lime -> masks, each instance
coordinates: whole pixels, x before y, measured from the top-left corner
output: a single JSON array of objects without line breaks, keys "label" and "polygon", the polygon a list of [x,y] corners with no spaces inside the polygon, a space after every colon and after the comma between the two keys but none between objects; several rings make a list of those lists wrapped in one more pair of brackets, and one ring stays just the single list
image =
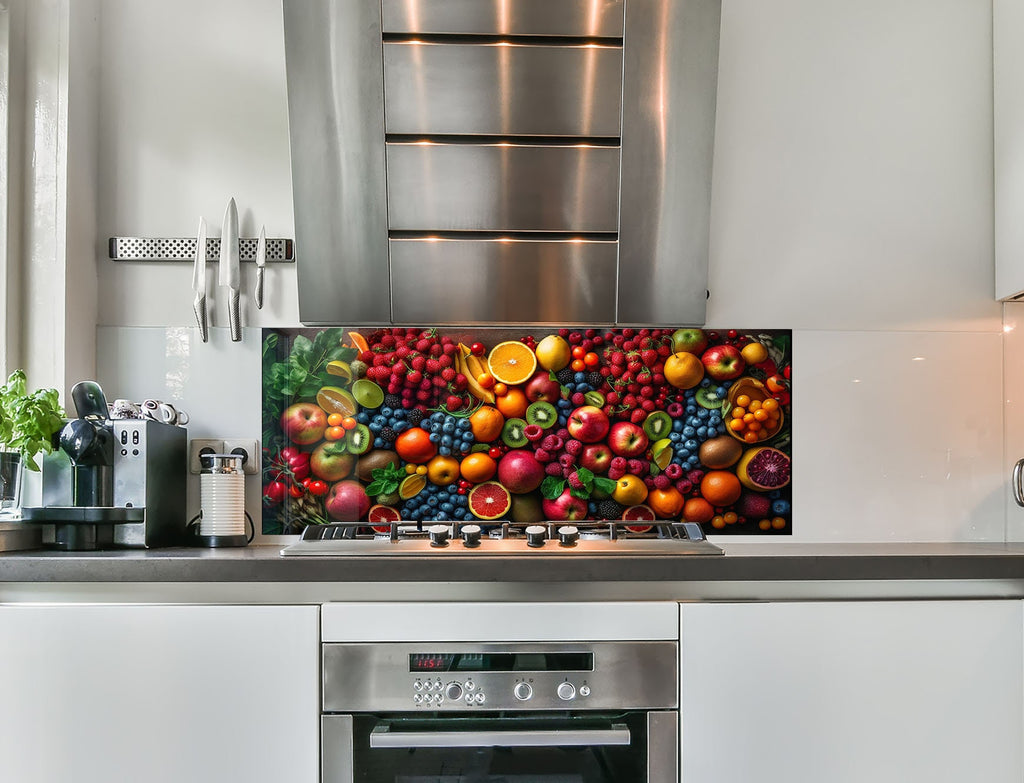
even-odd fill
[{"label": "lime", "polygon": [[665,438],[656,442],[652,448],[652,459],[659,469],[664,470],[670,463],[674,455],[674,451],[672,447],[672,440]]},{"label": "lime", "polygon": [[352,386],[352,394],[357,402],[361,407],[373,409],[379,407],[383,403],[385,395],[383,390],[378,384],[371,380],[364,378],[356,381]]},{"label": "lime", "polygon": [[339,377],[347,381],[352,379],[352,373],[351,366],[346,362],[339,360],[332,360],[326,364],[326,370],[328,374]]}]

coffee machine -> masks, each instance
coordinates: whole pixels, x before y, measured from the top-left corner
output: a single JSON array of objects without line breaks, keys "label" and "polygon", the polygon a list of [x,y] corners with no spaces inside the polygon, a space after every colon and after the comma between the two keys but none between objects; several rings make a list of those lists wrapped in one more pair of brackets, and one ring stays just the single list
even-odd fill
[{"label": "coffee machine", "polygon": [[110,547],[157,547],[183,544],[186,521],[187,432],[185,428],[148,419],[110,419],[104,394],[97,383],[83,380],[71,390],[78,417],[67,422],[59,435],[60,448],[44,458],[42,468],[42,506],[21,509],[23,520],[42,524],[43,543],[65,550],[86,550]]}]

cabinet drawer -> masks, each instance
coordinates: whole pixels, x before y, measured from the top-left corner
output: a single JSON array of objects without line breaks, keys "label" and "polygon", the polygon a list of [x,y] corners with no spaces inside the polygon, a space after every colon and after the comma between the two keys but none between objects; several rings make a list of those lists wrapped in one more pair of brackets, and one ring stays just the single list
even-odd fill
[{"label": "cabinet drawer", "polygon": [[496,35],[621,37],[623,33],[623,0],[515,0],[514,4],[506,0],[383,0],[381,8],[384,33]]}]

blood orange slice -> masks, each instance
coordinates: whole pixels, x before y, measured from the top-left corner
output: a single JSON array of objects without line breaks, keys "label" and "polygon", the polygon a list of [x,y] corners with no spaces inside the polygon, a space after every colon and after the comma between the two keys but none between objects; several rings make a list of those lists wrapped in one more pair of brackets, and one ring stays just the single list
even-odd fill
[{"label": "blood orange slice", "polygon": [[[629,521],[633,520],[642,521],[653,521],[657,518],[655,512],[647,504],[638,504],[626,508],[623,512],[621,519]],[[653,527],[650,525],[627,525],[626,529],[631,532],[636,533],[642,533],[650,531]]]},{"label": "blood orange slice", "polygon": [[470,491],[468,497],[468,503],[470,511],[475,517],[485,520],[495,520],[503,517],[511,510],[511,495],[507,489],[498,482],[489,481],[474,486]]},{"label": "blood orange slice", "polygon": [[386,533],[390,531],[390,523],[400,521],[401,516],[398,510],[392,506],[381,504],[375,504],[368,510],[368,521],[376,532]]}]

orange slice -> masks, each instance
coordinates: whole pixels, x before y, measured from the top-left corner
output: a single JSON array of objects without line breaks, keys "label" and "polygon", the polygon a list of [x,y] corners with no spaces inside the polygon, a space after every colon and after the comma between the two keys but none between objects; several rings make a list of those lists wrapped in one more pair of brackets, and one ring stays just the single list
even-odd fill
[{"label": "orange slice", "polygon": [[354,416],[358,411],[358,405],[351,393],[341,388],[330,386],[324,386],[317,394],[316,403],[329,414],[338,413],[344,416]]},{"label": "orange slice", "polygon": [[357,348],[361,353],[369,350],[368,344],[365,338],[360,333],[352,331],[348,333],[348,335],[353,347]]},{"label": "orange slice", "polygon": [[525,383],[534,373],[537,366],[536,354],[525,344],[519,341],[507,341],[498,344],[492,349],[488,357],[488,367],[495,380],[510,386]]}]

